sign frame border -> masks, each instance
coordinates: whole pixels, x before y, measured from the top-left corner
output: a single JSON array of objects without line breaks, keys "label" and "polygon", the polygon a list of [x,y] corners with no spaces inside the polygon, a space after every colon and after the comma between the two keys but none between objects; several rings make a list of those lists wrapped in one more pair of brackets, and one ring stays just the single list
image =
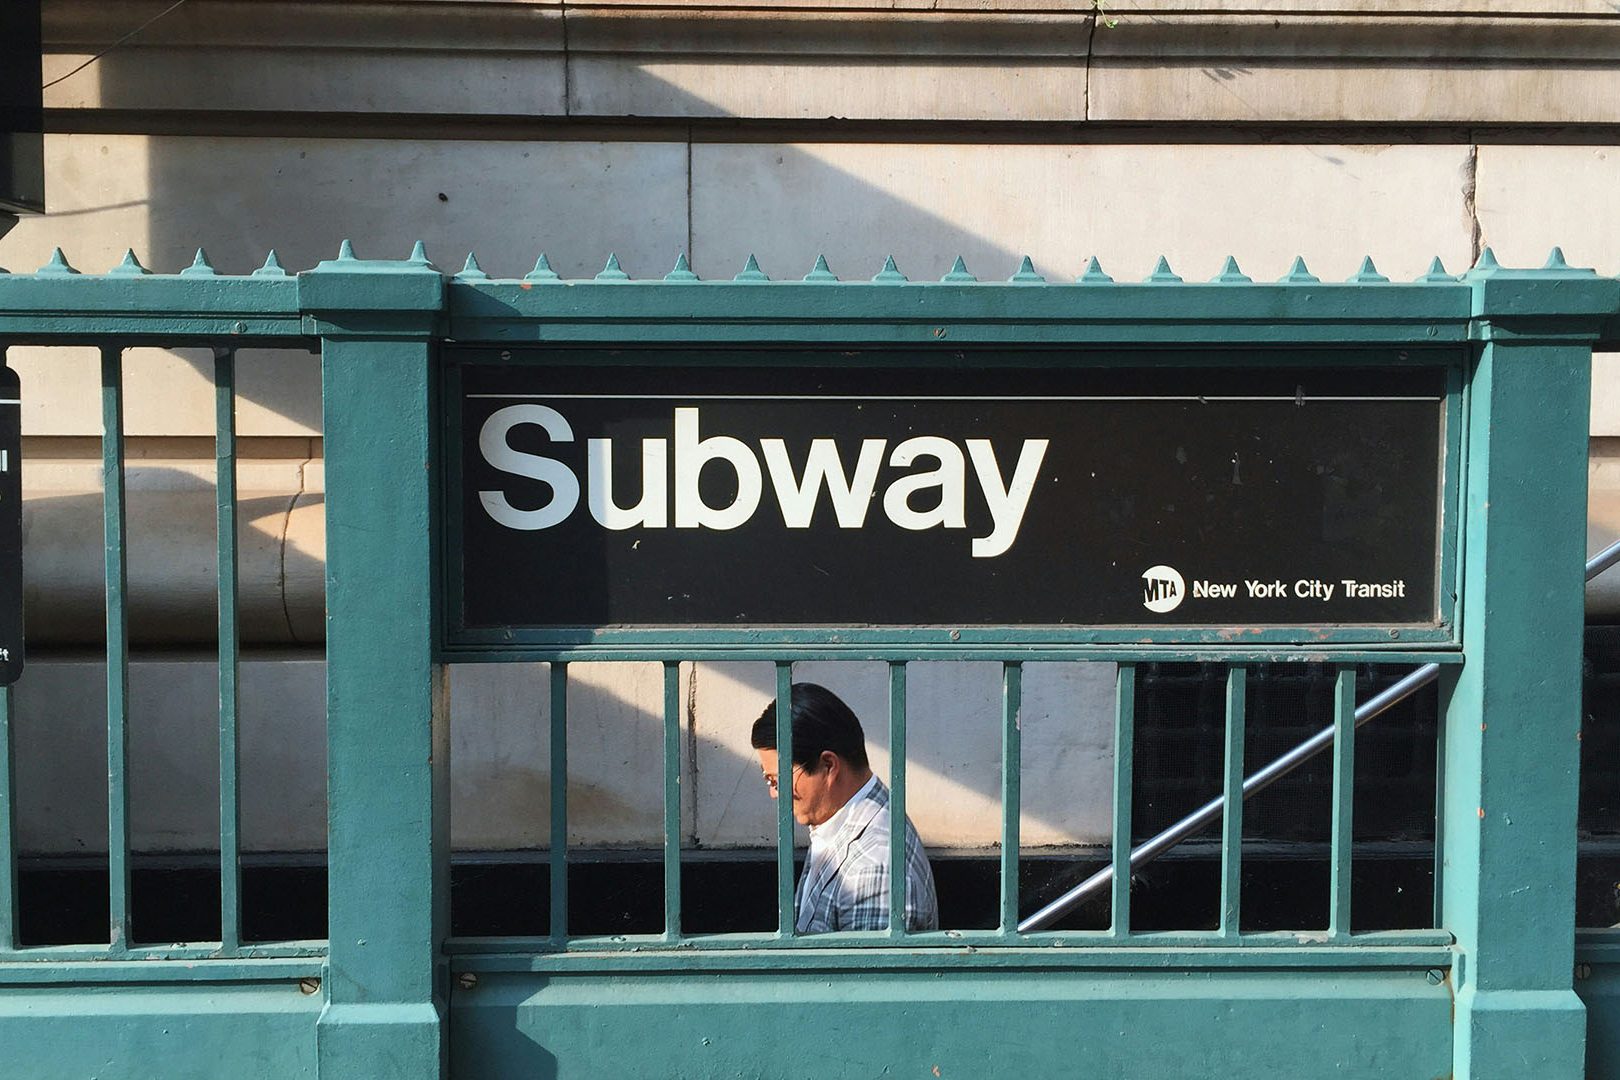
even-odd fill
[{"label": "sign frame border", "polygon": [[[1233,353],[1248,353],[1247,367],[1302,366],[1297,357],[1331,357],[1335,366],[1439,368],[1445,375],[1435,623],[1256,624],[1214,627],[1183,624],[1033,625],[721,625],[468,628],[464,623],[460,571],[453,563],[461,545],[461,370],[493,352],[497,364],[549,365],[536,355],[555,351],[558,366],[580,366],[581,357],[595,353],[606,366],[654,367],[660,356],[699,348],[713,353],[721,367],[727,354],[764,351],[880,354],[886,350],[923,351],[914,346],[878,342],[859,344],[765,340],[719,346],[711,342],[527,342],[515,345],[470,341],[444,341],[438,349],[433,463],[437,504],[433,511],[439,652],[449,661],[654,658],[675,647],[701,658],[747,659],[751,653],[777,658],[787,651],[806,658],[832,653],[876,660],[937,650],[941,659],[996,658],[1016,652],[1028,658],[1082,658],[1090,652],[1132,646],[1251,649],[1266,657],[1318,648],[1361,647],[1380,662],[1395,662],[1397,654],[1424,650],[1419,660],[1436,658],[1426,650],[1460,647],[1459,558],[1465,515],[1462,486],[1465,467],[1466,368],[1472,357],[1467,346],[1446,342],[1427,347],[1303,343],[1293,346],[1257,346],[1237,343],[1128,347],[1031,342],[940,346],[941,362],[956,354],[1017,353],[1005,366],[1027,367],[1041,353],[1080,355],[1084,367],[1232,367]],[[1271,354],[1266,363],[1253,363],[1254,354]],[[916,366],[914,362],[868,367]]]}]

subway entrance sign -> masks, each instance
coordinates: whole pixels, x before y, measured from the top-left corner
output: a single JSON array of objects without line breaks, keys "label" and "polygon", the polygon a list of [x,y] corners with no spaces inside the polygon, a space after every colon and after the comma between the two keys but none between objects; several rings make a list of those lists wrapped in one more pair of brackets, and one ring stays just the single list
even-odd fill
[{"label": "subway entrance sign", "polygon": [[0,365],[0,685],[9,685],[21,677],[24,661],[23,634],[23,586],[21,552],[21,492],[20,382],[16,372]]},{"label": "subway entrance sign", "polygon": [[810,626],[1052,627],[1058,635],[1090,627],[1294,627],[1308,641],[1323,627],[1446,627],[1447,472],[1453,465],[1449,358],[1314,354],[1296,366],[1262,366],[1239,355],[1121,356],[1069,365],[1052,353],[909,354],[891,351],[506,350],[447,348],[450,640],[489,640],[517,629]]}]

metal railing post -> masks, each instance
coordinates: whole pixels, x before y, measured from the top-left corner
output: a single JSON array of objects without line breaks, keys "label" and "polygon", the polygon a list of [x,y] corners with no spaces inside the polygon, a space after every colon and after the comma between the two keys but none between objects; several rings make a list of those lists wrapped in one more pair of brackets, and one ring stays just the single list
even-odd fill
[{"label": "metal railing post", "polygon": [[339,257],[299,276],[299,302],[322,339],[322,375],[327,493],[327,633],[329,953],[323,1010],[316,1028],[321,1077],[398,1077],[402,1080],[438,1080],[444,1069],[448,976],[441,948],[448,931],[448,721],[442,668],[434,662],[433,484],[431,419],[435,414],[433,333],[444,303],[444,279],[424,258],[407,262],[361,262],[345,243]]},{"label": "metal railing post", "polygon": [[[1468,522],[1462,560],[1460,631],[1465,663],[1441,675],[1445,773],[1441,812],[1447,866],[1442,885],[1441,926],[1452,934],[1462,969],[1454,979],[1453,1069],[1457,1078],[1534,1076],[1541,1080],[1574,1080],[1585,1075],[1586,1010],[1573,985],[1584,587],[1576,566],[1585,547],[1591,359],[1598,321],[1564,307],[1595,279],[1576,270],[1526,277],[1483,265],[1465,277],[1473,289],[1475,360],[1470,380],[1464,509]],[[1559,318],[1545,318],[1558,293]]]}]

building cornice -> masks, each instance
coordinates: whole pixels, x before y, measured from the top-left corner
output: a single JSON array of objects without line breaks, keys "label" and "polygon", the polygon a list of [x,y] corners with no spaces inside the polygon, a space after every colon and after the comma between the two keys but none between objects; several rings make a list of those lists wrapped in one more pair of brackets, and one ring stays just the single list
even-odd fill
[{"label": "building cornice", "polygon": [[[1218,3],[1197,4],[1068,2],[828,2],[778,5],[710,0],[700,4],[618,0],[581,3],[468,0],[192,0],[46,91],[48,110],[120,114],[301,114],[373,116],[687,119],[1030,122],[1601,125],[1620,123],[1620,15],[1607,3],[1577,0],[1543,3]],[[46,81],[59,78],[168,5],[158,0],[46,0]]]}]

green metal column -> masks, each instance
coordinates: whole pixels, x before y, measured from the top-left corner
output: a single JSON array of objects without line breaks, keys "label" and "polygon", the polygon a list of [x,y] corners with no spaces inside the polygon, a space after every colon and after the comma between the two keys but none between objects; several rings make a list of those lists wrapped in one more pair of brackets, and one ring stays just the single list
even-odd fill
[{"label": "green metal column", "polygon": [[433,659],[430,438],[433,376],[432,331],[443,300],[443,279],[419,254],[406,262],[356,261],[346,242],[340,256],[299,277],[301,306],[321,337],[327,501],[327,684],[329,799],[329,964],[324,985],[326,1001],[317,1030],[319,1073],[322,1078],[435,1079],[443,1075],[447,976],[440,949],[448,928],[448,735],[442,672]]},{"label": "green metal column", "polygon": [[[1462,627],[1466,663],[1441,675],[1445,717],[1442,819],[1444,841],[1443,924],[1457,939],[1454,1069],[1458,1078],[1572,1080],[1584,1074],[1585,1009],[1572,991],[1575,858],[1590,360],[1595,318],[1613,285],[1576,270],[1528,281],[1521,272],[1502,271],[1488,254],[1468,279],[1474,287],[1475,338],[1481,342],[1469,389]],[[1538,313],[1560,311],[1556,324]]]}]

